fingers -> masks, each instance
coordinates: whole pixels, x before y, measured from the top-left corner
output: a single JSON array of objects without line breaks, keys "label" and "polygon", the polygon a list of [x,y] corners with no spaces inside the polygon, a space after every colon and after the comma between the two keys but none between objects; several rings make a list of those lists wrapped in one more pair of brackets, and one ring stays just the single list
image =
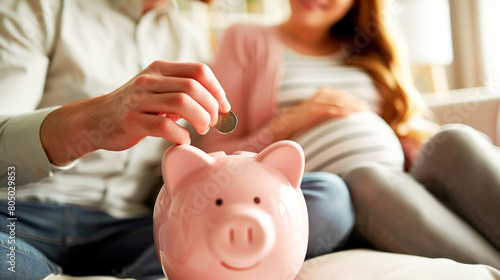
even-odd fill
[{"label": "fingers", "polygon": [[188,94],[179,92],[177,93],[162,93],[150,94],[146,96],[141,104],[137,109],[142,111],[142,113],[151,114],[168,117],[173,120],[183,118],[194,126],[198,133],[205,134],[209,129],[211,116],[205,109]]},{"label": "fingers", "polygon": [[324,87],[320,88],[316,95],[312,98],[312,102],[319,105],[319,104],[323,105],[327,107],[337,107],[338,109],[331,110],[327,108],[327,111],[334,112],[339,112],[343,110],[345,115],[351,112],[358,112],[370,109],[369,108],[368,104],[363,100],[351,94],[331,88]]},{"label": "fingers", "polygon": [[127,149],[138,143],[145,136],[161,137],[176,144],[190,144],[189,132],[175,122],[180,118],[183,118],[194,126],[198,133],[204,134],[208,131],[209,127],[217,122],[218,112],[226,112],[231,109],[223,90],[211,70],[206,65],[198,63],[185,63],[157,61],[150,65],[127,83],[110,93],[91,99],[89,107],[94,109],[91,115],[100,116],[98,119],[110,120],[112,127],[119,127],[120,129],[113,130],[107,138],[103,140],[97,149],[118,150]]},{"label": "fingers", "polygon": [[[139,77],[143,80],[149,79],[144,83],[149,85],[148,89],[160,95],[167,95],[170,93],[176,94],[173,100],[178,102],[181,109],[185,109],[186,110],[175,111],[184,118],[184,113],[189,114],[189,108],[185,107],[187,101],[178,96],[178,93],[184,93],[201,106],[209,115],[210,126],[216,125],[219,108],[219,103],[199,82],[193,79],[174,77],[166,77],[162,76],[160,77],[153,77],[147,78]],[[164,109],[158,108],[156,113],[169,113],[168,108]],[[146,100],[150,103],[157,100]],[[161,103],[163,106],[164,102]]]},{"label": "fingers", "polygon": [[160,73],[166,77],[175,77],[192,79],[200,83],[217,101],[219,105],[219,110],[222,112],[228,112],[230,109],[230,105],[226,98],[225,92],[224,91],[209,67],[200,63],[184,63],[178,62],[156,61],[149,66],[152,71]]},{"label": "fingers", "polygon": [[189,137],[186,130],[174,122],[180,118],[183,118],[194,126],[198,133],[205,134],[211,126],[216,124],[219,112],[226,112],[231,109],[223,90],[211,70],[206,65],[199,63],[187,63],[156,61],[132,79],[130,83],[119,89],[112,96],[119,100],[125,100],[118,102],[129,111],[133,111],[133,115],[138,116],[139,124],[144,125],[134,128],[146,135],[162,137],[176,143],[186,142]]},{"label": "fingers", "polygon": [[314,104],[310,106],[311,113],[310,114],[314,115],[318,119],[324,119],[340,117],[344,117],[353,111],[351,111],[341,107],[329,104]]},{"label": "fingers", "polygon": [[138,133],[155,137],[161,137],[175,144],[190,144],[190,140],[189,133],[186,129],[179,125],[171,119],[166,117],[158,116],[160,115],[140,114],[137,119],[137,128],[136,133]]}]

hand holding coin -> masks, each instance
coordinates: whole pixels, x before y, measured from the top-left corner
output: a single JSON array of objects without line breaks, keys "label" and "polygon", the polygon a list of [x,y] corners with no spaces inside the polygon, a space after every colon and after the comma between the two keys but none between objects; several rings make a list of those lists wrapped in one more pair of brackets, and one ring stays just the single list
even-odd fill
[{"label": "hand holding coin", "polygon": [[218,120],[216,124],[215,125],[215,129],[216,127],[217,131],[223,134],[231,133],[236,127],[237,125],[237,118],[235,114],[233,112],[229,111],[228,113],[223,113],[219,112],[218,115]]},{"label": "hand holding coin", "polygon": [[[215,126],[218,132],[222,134],[226,134],[230,133],[236,128],[237,124],[237,118],[235,114],[233,112],[229,111],[228,113],[223,113],[219,112],[218,115],[218,120]],[[166,117],[172,119],[173,121],[177,121],[181,118],[180,117],[179,115],[172,114],[160,113],[159,115],[163,117]]]}]

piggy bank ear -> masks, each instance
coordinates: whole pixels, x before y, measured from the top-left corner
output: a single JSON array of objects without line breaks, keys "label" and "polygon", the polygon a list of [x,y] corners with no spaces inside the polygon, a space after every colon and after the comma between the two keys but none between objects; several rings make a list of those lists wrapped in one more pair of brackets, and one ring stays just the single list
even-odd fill
[{"label": "piggy bank ear", "polygon": [[215,161],[214,158],[199,149],[189,145],[177,145],[169,148],[164,155],[162,165],[162,171],[163,179],[169,195],[173,195],[181,186],[181,181],[185,180],[186,176],[194,172],[210,165]]},{"label": "piggy bank ear", "polygon": [[281,172],[290,182],[294,188],[299,188],[302,178],[304,170],[304,154],[302,148],[296,143],[292,141],[284,140],[272,144],[259,153],[255,158],[257,161],[274,168]]}]

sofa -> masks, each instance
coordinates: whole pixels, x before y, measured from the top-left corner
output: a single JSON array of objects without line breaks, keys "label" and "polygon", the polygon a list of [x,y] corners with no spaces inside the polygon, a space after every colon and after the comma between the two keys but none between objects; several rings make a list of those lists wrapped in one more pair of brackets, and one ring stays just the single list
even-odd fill
[{"label": "sofa", "polygon": [[483,133],[490,138],[496,146],[500,146],[500,87],[480,87],[454,90],[445,93],[431,94],[427,93],[422,95],[424,100],[431,110],[434,116],[436,122],[441,124],[454,123],[460,123],[468,125]]},{"label": "sofa", "polygon": [[[461,279],[468,280],[477,279],[481,280],[500,279],[500,271],[485,265],[475,265],[463,264],[447,259],[435,259],[401,254],[382,252],[370,249],[351,249],[321,256],[305,261],[301,270],[295,280],[349,280],[354,279],[379,280],[402,279],[413,280],[422,279],[457,280]],[[461,123],[466,124],[480,131],[490,138],[495,145],[500,146],[500,89],[482,87],[476,88],[457,90],[439,94],[423,94],[424,99],[430,108],[436,121],[441,124],[454,123]],[[49,275],[45,280],[74,280],[78,279],[111,280],[116,278],[108,277],[73,277],[61,275]]]}]

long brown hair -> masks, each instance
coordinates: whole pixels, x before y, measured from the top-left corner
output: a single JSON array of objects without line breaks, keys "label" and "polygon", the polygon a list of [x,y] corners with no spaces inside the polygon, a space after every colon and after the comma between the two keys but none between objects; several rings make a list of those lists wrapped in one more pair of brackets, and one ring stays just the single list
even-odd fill
[{"label": "long brown hair", "polygon": [[419,113],[426,114],[427,110],[417,91],[413,86],[408,64],[402,63],[401,54],[397,49],[395,38],[390,33],[384,16],[385,0],[355,0],[351,9],[346,16],[332,27],[330,32],[340,43],[341,48],[345,56],[347,64],[363,68],[373,79],[385,98],[385,103],[382,117],[392,128],[399,137],[408,136],[422,140],[430,133],[425,131],[411,131],[406,124],[411,117]]}]

